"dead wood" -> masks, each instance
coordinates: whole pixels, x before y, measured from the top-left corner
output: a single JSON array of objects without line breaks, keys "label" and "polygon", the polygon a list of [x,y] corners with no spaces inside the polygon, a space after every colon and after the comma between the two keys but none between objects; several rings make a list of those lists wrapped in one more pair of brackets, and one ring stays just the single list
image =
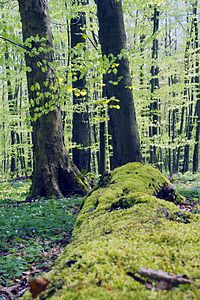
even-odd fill
[{"label": "dead wood", "polygon": [[176,275],[165,272],[161,270],[157,270],[145,268],[140,268],[138,272],[141,276],[146,277],[160,281],[161,280],[167,281],[172,283],[173,284],[190,284],[191,282],[191,280],[186,276],[188,275]]}]

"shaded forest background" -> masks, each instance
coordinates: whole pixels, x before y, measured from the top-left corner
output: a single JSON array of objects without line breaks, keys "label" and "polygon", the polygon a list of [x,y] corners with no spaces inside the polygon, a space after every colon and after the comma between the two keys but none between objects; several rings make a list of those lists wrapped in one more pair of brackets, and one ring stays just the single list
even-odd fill
[{"label": "shaded forest background", "polygon": [[[141,146],[144,162],[153,164],[161,170],[171,174],[190,171],[197,172],[199,168],[200,102],[199,69],[199,32],[198,13],[199,5],[198,0],[178,1],[169,0],[157,1],[124,0],[123,7],[127,38],[127,49],[120,52],[121,57],[129,59],[131,71],[132,85],[128,87],[133,91],[141,142]],[[98,34],[98,22],[96,14],[96,4],[92,1],[71,1],[49,0],[51,23],[53,32],[54,56],[51,66],[56,72],[56,81],[59,88],[59,106],[61,106],[66,145],[70,154],[81,171],[101,173],[110,168],[110,160],[112,160],[112,149],[108,132],[108,120],[107,105],[112,101],[114,109],[120,109],[120,102],[116,99],[110,99],[105,95],[104,86],[104,74],[116,74],[116,80],[109,83],[114,86],[120,83],[121,78],[117,76],[118,64],[115,57],[111,55],[102,57]],[[31,122],[54,109],[55,101],[50,102],[44,107],[38,107],[34,115],[30,117],[29,110],[32,104],[28,100],[26,73],[31,71],[25,65],[24,55],[31,40],[30,38],[25,45],[22,41],[22,32],[17,1],[0,1],[0,41],[1,45],[0,58],[0,165],[0,176],[4,178],[26,177],[32,173],[32,135]],[[74,130],[75,117],[78,124],[81,131],[81,139]],[[37,82],[31,89],[40,96],[40,86]],[[44,49],[32,49],[32,54],[38,56]],[[77,152],[82,153],[83,158],[81,162],[75,157]],[[73,32],[73,25],[78,23],[80,32]],[[46,68],[44,60],[41,67]],[[73,37],[80,38],[77,42]]]}]

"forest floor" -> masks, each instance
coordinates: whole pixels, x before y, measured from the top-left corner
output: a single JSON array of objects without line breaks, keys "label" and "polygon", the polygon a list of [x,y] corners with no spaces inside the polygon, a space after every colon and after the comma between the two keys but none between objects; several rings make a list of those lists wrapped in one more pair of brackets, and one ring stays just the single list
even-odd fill
[{"label": "forest floor", "polygon": [[74,197],[57,200],[48,200],[42,199],[32,202],[24,202],[30,186],[30,181],[13,181],[11,182],[1,182],[0,187],[0,300],[14,299],[21,296],[25,292],[28,287],[28,283],[32,277],[47,271],[52,267],[54,260],[58,257],[65,247],[70,241],[72,231],[79,208],[82,199]]},{"label": "forest floor", "polygon": [[[81,199],[75,197],[57,200],[48,200],[42,199],[32,202],[24,202],[30,186],[30,181],[13,181],[11,182],[4,182],[0,184],[0,300],[15,299],[21,296],[27,290],[30,279],[37,275],[50,270],[55,260],[70,241],[72,230],[80,207]],[[172,177],[172,181],[178,192],[188,199],[188,205],[181,209],[191,211],[195,208],[195,213],[197,213],[197,208],[196,204],[200,204],[200,176],[188,173],[183,175],[177,175]]]}]

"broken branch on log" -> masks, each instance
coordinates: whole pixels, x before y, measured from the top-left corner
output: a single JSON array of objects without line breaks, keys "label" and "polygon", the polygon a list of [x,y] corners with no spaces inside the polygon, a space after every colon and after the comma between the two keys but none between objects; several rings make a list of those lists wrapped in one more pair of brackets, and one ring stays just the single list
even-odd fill
[{"label": "broken branch on log", "polygon": [[140,268],[138,272],[141,276],[146,277],[160,281],[161,280],[167,281],[172,283],[173,284],[190,284],[191,282],[187,276],[188,275],[176,275],[165,272],[161,270],[157,270],[144,268]]}]

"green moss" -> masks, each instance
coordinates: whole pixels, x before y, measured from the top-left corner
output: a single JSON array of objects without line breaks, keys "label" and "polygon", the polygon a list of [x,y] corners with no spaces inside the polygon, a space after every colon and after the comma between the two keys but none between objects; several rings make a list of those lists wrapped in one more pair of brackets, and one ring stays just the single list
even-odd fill
[{"label": "green moss", "polygon": [[[85,199],[83,207],[77,220],[73,235],[72,243],[66,247],[65,251],[57,261],[53,270],[45,276],[50,280],[48,290],[37,299],[81,299],[85,300],[90,299],[106,300],[113,299],[117,300],[132,299],[140,300],[149,299],[167,299],[171,300],[198,299],[200,291],[198,284],[200,284],[199,274],[200,230],[200,222],[199,217],[181,212],[175,204],[155,197],[164,186],[169,185],[168,181],[157,169],[137,163],[130,163],[113,171],[109,186],[94,191]],[[186,274],[191,278],[199,278],[189,286],[181,286],[170,291],[150,291],[130,277],[127,272],[137,272],[140,267],[158,269],[177,274]],[[23,299],[31,299],[28,293]],[[179,199],[176,194],[174,200]]]}]

